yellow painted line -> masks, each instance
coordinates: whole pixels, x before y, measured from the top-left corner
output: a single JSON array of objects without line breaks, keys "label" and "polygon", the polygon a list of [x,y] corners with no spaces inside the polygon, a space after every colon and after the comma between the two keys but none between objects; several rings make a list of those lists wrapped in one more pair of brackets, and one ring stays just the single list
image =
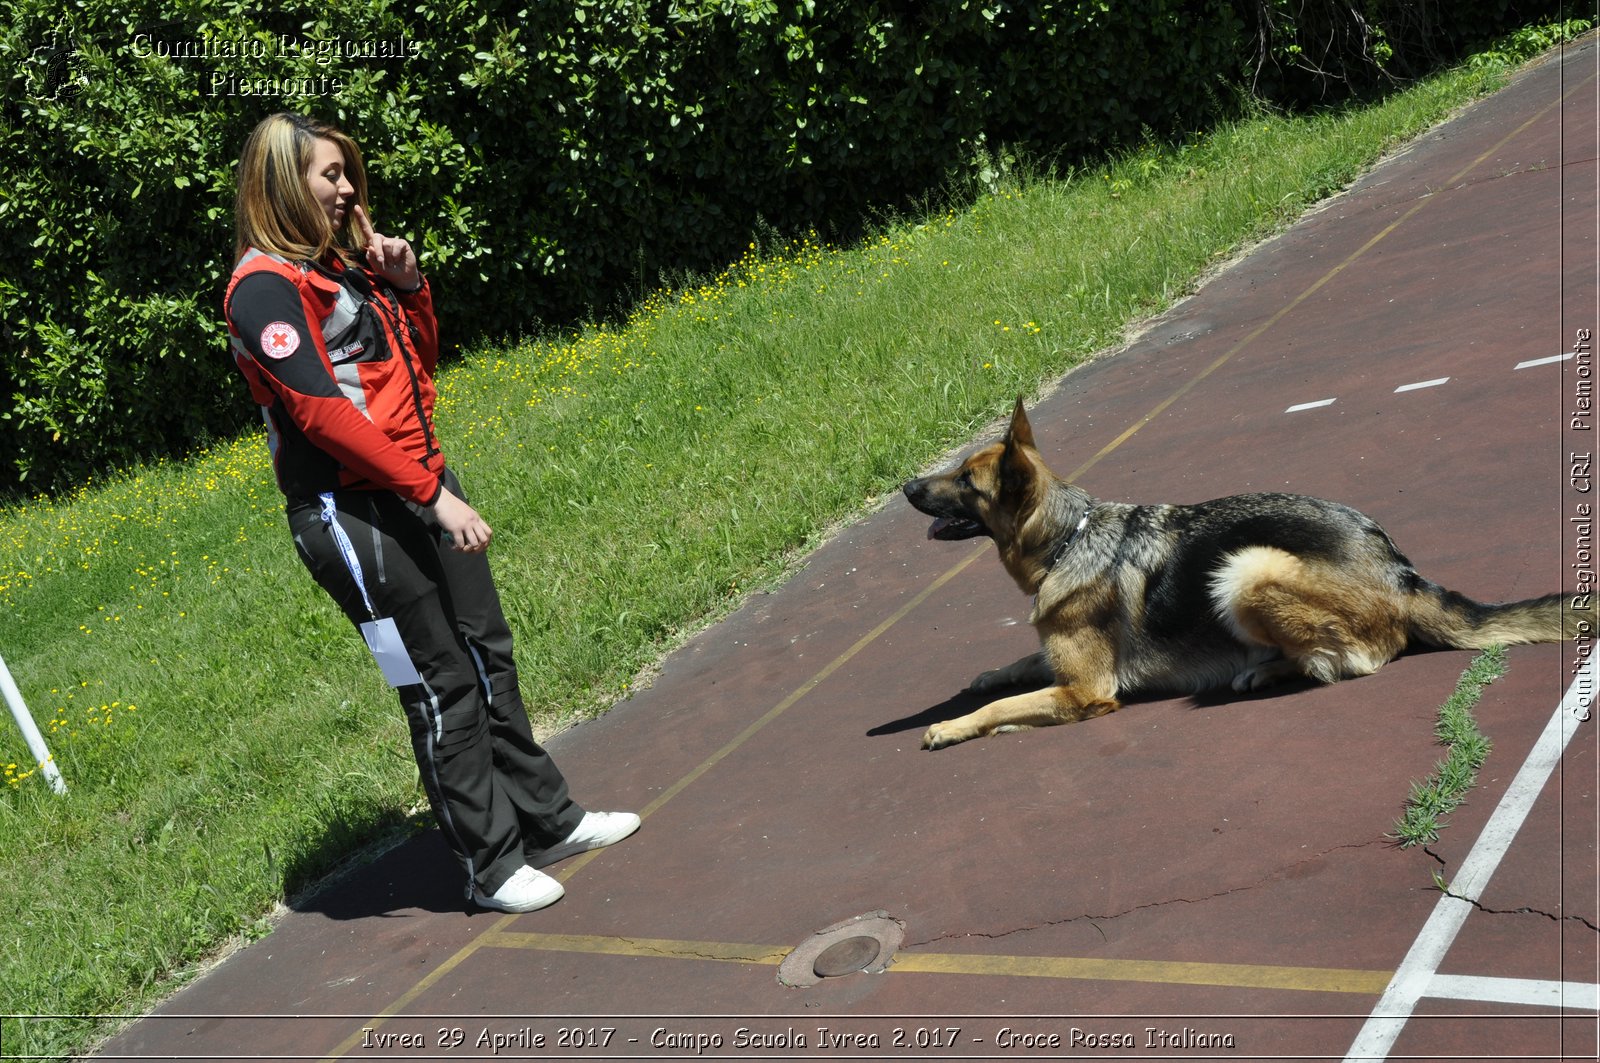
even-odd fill
[{"label": "yellow painted line", "polygon": [[889,972],[1023,977],[1074,980],[1143,982],[1164,985],[1190,985],[1380,995],[1393,975],[1393,971],[1147,960],[934,954],[930,955],[902,954],[895,957]]},{"label": "yellow painted line", "polygon": [[[1067,980],[1110,981],[1377,995],[1382,993],[1393,976],[1393,971],[1172,961],[899,952],[886,973],[1041,978]],[[647,958],[777,966],[791,950],[761,945],[686,940],[494,931],[479,939],[481,947]]]},{"label": "yellow painted line", "polygon": [[762,945],[646,938],[511,932],[497,931],[485,936],[479,943],[484,947],[647,958],[725,962],[778,966],[792,949]]},{"label": "yellow painted line", "polygon": [[[985,543],[960,561],[783,700],[641,810],[641,819],[649,816],[705,774],[826,679],[988,551]],[[1070,474],[1068,480],[1078,478],[1184,396],[1210,375],[1417,213],[1433,199],[1424,198],[1319,279],[1187,382]],[[501,930],[517,917],[509,914],[460,950],[366,1024],[369,1030],[391,1018],[484,944],[486,938],[502,938]],[[1539,111],[1445,182],[1453,186],[1567,97]],[[565,883],[605,850],[595,850],[568,861],[557,876]],[[358,1030],[333,1050],[323,1063],[341,1058],[360,1044],[364,1031]]]}]

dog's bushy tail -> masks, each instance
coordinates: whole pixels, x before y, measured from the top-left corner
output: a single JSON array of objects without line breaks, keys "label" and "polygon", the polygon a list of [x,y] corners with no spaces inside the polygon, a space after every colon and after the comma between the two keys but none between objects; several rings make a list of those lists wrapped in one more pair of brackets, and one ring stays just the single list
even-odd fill
[{"label": "dog's bushy tail", "polygon": [[1485,604],[1425,581],[1413,594],[1408,624],[1410,637],[1437,647],[1457,649],[1480,649],[1498,645],[1556,642],[1595,635],[1597,621],[1595,596],[1587,594],[1550,594],[1517,602]]}]

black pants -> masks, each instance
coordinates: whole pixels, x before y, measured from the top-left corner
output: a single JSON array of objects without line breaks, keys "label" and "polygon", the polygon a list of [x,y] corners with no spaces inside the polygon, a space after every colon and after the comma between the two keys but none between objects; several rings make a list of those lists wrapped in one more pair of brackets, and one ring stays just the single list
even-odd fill
[{"label": "black pants", "polygon": [[[449,547],[431,510],[410,504],[387,491],[336,491],[337,519],[354,547],[368,593],[379,617],[393,617],[422,683],[398,688],[422,782],[444,837],[463,863],[472,885],[490,895],[534,852],[563,840],[577,825],[584,811],[571,801],[562,773],[534,739],[518,687],[511,637],[485,555],[461,553]],[[304,564],[354,625],[372,619],[316,499],[291,500],[287,509],[290,528]],[[447,470],[445,486],[460,496],[460,486]]]}]

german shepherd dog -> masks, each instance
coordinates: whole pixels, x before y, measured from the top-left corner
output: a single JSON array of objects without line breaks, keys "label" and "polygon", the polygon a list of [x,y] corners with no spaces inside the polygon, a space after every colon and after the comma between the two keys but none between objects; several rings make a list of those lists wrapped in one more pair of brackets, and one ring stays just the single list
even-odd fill
[{"label": "german shepherd dog", "polygon": [[1083,721],[1119,709],[1118,692],[1139,689],[1189,693],[1230,685],[1241,693],[1300,676],[1325,683],[1373,673],[1412,643],[1459,649],[1560,640],[1595,630],[1595,605],[1566,610],[1562,593],[1505,604],[1481,604],[1422,578],[1377,523],[1345,505],[1306,496],[1268,493],[1235,495],[1193,505],[1139,505],[1100,501],[1049,471],[1038,451],[1021,398],[1003,440],[978,450],[949,473],[912,480],[902,488],[912,506],[935,519],[926,534],[941,541],[991,536],[1006,570],[1034,602],[1029,621],[1039,633],[1042,649],[1004,668],[984,672],[967,688],[975,693],[1022,685],[1042,688],[996,700],[965,716],[935,724],[924,734],[923,749],[935,749],[997,732]]}]

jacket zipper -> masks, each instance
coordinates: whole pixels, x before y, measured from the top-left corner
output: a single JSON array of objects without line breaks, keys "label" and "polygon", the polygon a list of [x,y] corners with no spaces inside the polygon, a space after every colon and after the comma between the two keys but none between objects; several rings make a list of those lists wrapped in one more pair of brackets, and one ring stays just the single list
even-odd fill
[{"label": "jacket zipper", "polygon": [[[358,294],[362,294],[361,287],[368,286],[369,290],[362,297],[362,309],[368,309],[376,303],[380,333],[387,331],[392,342],[398,349],[398,353],[406,368],[410,382],[415,413],[425,436],[425,455],[423,463],[440,453],[427,417],[420,387],[419,377],[402,336],[400,323],[394,316],[377,286],[373,285],[363,276],[361,286],[351,281]],[[346,269],[346,275],[352,274],[352,270]]]}]

